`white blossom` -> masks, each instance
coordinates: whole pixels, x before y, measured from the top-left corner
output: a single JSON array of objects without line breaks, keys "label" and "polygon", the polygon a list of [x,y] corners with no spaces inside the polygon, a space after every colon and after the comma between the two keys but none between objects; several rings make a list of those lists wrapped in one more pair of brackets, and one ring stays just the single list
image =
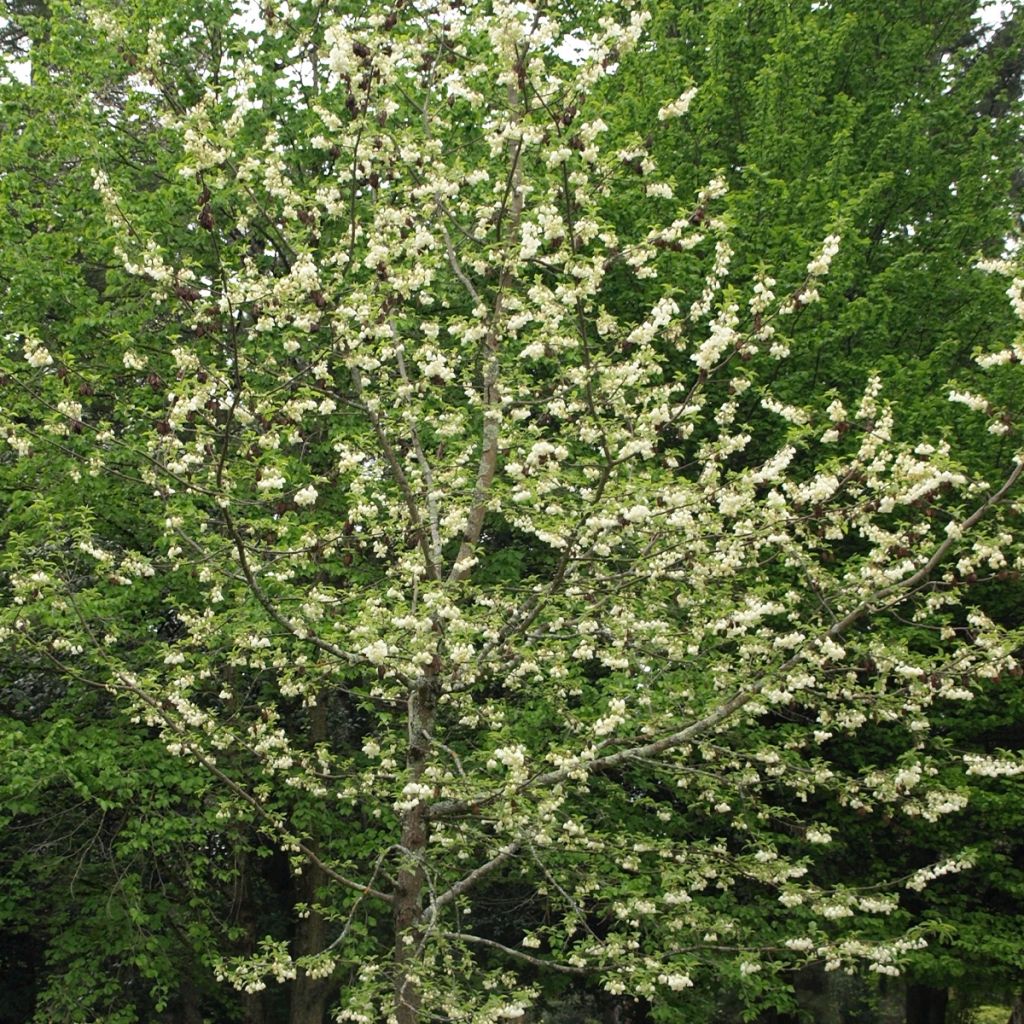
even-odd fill
[{"label": "white blossom", "polygon": [[659,109],[658,114],[658,119],[662,121],[686,114],[697,92],[697,87],[691,87],[674,100]]},{"label": "white blossom", "polygon": [[[810,277],[820,277],[827,274],[832,261],[839,250],[841,237],[835,234],[829,234],[824,240],[821,249],[814,259],[808,264],[807,272]],[[804,301],[810,301],[805,292]]]},{"label": "white blossom", "polygon": [[24,352],[26,360],[33,368],[43,368],[53,364],[53,359],[46,347],[36,339],[29,337],[24,341]]},{"label": "white blossom", "polygon": [[658,977],[658,982],[673,991],[681,991],[687,988],[693,987],[693,982],[689,975],[681,973],[671,973],[669,974],[660,974]]},{"label": "white blossom", "polygon": [[311,483],[305,487],[299,490],[294,496],[294,501],[296,505],[305,507],[314,505],[318,496],[318,491]]}]

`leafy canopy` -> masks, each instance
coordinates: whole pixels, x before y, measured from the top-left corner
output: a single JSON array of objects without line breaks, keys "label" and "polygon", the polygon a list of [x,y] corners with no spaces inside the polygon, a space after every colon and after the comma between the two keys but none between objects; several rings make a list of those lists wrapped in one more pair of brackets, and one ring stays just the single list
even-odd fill
[{"label": "leafy canopy", "polygon": [[[219,978],[255,998],[270,984],[290,984],[311,1020],[396,1021],[516,1019],[560,976],[647,1001],[657,1019],[680,1020],[690,999],[726,980],[754,1008],[771,999],[773,975],[812,959],[889,974],[925,939],[895,914],[901,897],[973,862],[955,843],[908,876],[837,881],[818,869],[837,813],[894,812],[934,823],[965,803],[920,741],[932,715],[1014,669],[1019,635],[964,602],[979,577],[1019,570],[1017,428],[996,399],[959,387],[954,396],[1008,445],[997,467],[962,464],[944,441],[901,444],[881,378],[871,376],[856,399],[789,393],[777,381],[804,311],[817,305],[846,254],[838,231],[825,230],[793,265],[730,277],[735,247],[724,173],[683,190],[660,170],[654,140],[695,102],[692,87],[660,97],[651,139],[609,144],[600,89],[613,88],[648,19],[633,3],[595,8],[588,37],[542,4],[445,0],[332,10],[301,2],[248,19],[228,5],[94,9],[53,21],[22,100],[96,144],[59,184],[36,180],[47,121],[14,118],[4,188],[27,240],[49,253],[48,227],[73,216],[80,229],[56,235],[75,276],[46,261],[5,294],[5,489],[11,505],[0,629],[13,661],[62,679],[72,693],[91,688],[188,766],[206,779],[202,841],[220,850],[242,830],[285,855],[293,901],[261,934],[195,932],[192,946]],[[1024,356],[1020,334],[977,360],[1006,394]],[[86,47],[117,79],[69,93]],[[847,738],[883,732],[891,744],[880,764],[848,755]],[[58,197],[87,177],[94,211],[69,214]],[[1010,755],[969,762],[984,774],[1020,772]],[[987,265],[1008,278],[1018,316],[1024,284],[1009,264]],[[653,227],[625,215],[651,209]]]}]

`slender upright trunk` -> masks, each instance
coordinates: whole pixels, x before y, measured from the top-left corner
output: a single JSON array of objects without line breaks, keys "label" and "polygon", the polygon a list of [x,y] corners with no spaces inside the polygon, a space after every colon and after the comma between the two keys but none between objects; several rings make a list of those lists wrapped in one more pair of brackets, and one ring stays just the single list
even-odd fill
[{"label": "slender upright trunk", "polygon": [[[419,801],[403,814],[401,838],[403,864],[396,881],[392,907],[395,938],[395,1015],[397,1024],[421,1024],[422,995],[416,973],[423,933],[422,919],[425,878],[423,862],[429,840],[429,825],[424,801]],[[513,276],[506,267],[501,272],[491,314],[491,323],[483,343],[484,373],[481,396],[485,411],[482,427],[481,451],[472,501],[459,550],[447,579],[450,586],[468,577],[467,559],[480,539],[498,459],[500,419],[488,414],[500,405],[499,372],[499,324],[504,298],[515,282]],[[420,782],[426,768],[436,713],[441,656],[439,648],[432,664],[408,696],[408,751],[406,765],[408,783]],[[520,161],[522,142],[508,141],[511,186],[508,237],[515,245],[523,208],[522,171]],[[509,110],[518,113],[523,100],[515,83],[508,86]],[[525,74],[526,50],[519,56],[516,72]],[[471,284],[469,290],[476,300],[480,300]],[[434,624],[438,635],[443,632],[442,626]]]},{"label": "slender upright trunk", "polygon": [[264,1008],[265,999],[263,993],[242,993],[240,997],[244,1024],[266,1024],[267,1019]]},{"label": "slender upright trunk", "polygon": [[[310,907],[307,916],[297,919],[292,946],[293,955],[298,957],[318,953],[327,945],[326,922],[316,906],[319,891],[328,880],[321,867],[314,863],[306,863],[302,874],[293,878],[293,901]],[[325,1019],[326,1001],[334,985],[330,978],[310,978],[301,968],[291,986],[288,1024],[323,1024]],[[327,708],[321,704],[309,709],[311,747],[327,739]],[[310,844],[316,849],[318,845],[313,839]]]},{"label": "slender upright trunk", "polygon": [[[330,978],[310,978],[301,968],[290,987],[288,1024],[324,1024],[327,999],[334,984]],[[322,915],[315,909],[311,909],[307,917],[298,920],[292,946],[294,955],[301,956],[321,951],[326,945],[326,923]],[[310,863],[296,881],[295,894],[297,899],[310,905],[315,901],[317,891],[327,879],[320,868]]]},{"label": "slender upright trunk", "polygon": [[[245,938],[234,952],[246,956],[250,955],[256,950],[259,934],[251,891],[257,876],[257,868],[246,852],[236,854],[235,869],[238,881],[234,899],[236,910],[236,923],[245,928]],[[240,992],[239,997],[242,1014],[242,1024],[268,1024],[266,1008],[266,992]]]},{"label": "slender upright trunk", "polygon": [[1013,1002],[1011,1009],[1011,1013],[1008,1024],[1024,1024],[1024,993],[1017,995]]},{"label": "slender upright trunk", "polygon": [[906,1005],[906,1024],[945,1024],[949,991],[944,988],[936,988],[922,984],[912,983],[907,986]]},{"label": "slender upright trunk", "polygon": [[[425,877],[422,862],[430,835],[425,802],[419,801],[403,813],[401,839],[403,865],[397,877],[393,905],[393,916],[395,939],[395,1014],[398,1024],[420,1024],[421,995],[415,971],[422,934],[420,919],[422,914]],[[411,693],[408,702],[408,721],[409,743],[406,766],[409,782],[420,782],[427,762],[430,736],[434,724],[436,676],[428,673]]]},{"label": "slender upright trunk", "polygon": [[[181,976],[178,982],[175,998],[171,999],[165,1009],[152,1018],[155,1024],[203,1024],[203,1019],[200,994],[194,980],[201,972],[200,966],[194,961],[190,959],[183,964]],[[7,1024],[20,1024],[28,1021],[31,1016],[27,1013],[20,1013],[18,1007],[7,1006],[8,1015],[13,1011],[13,1016],[3,1016],[0,1010],[0,1020]]]}]

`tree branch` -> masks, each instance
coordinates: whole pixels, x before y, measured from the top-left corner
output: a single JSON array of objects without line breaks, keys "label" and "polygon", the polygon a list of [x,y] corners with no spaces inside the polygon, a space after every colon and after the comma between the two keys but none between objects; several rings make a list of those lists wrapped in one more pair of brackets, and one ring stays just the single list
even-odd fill
[{"label": "tree branch", "polygon": [[478,936],[454,932],[445,932],[441,935],[447,939],[483,946],[496,950],[508,956],[544,969],[576,976],[585,976],[591,972],[584,968],[560,963],[533,956],[511,948],[495,941]]},{"label": "tree branch", "polygon": [[519,840],[502,847],[497,855],[475,869],[444,892],[436,896],[424,910],[421,917],[425,922],[434,920],[438,911],[472,888],[476,883],[502,865],[520,849],[521,845]]},{"label": "tree branch", "polygon": [[[561,784],[581,768],[589,772],[611,768],[631,759],[654,757],[693,741],[729,718],[760,694],[770,679],[788,671],[800,660],[797,653],[709,712],[682,729],[656,740],[626,748],[607,755],[533,776],[520,786],[517,792]],[[883,588],[829,628],[824,635],[834,639],[844,634],[881,601],[895,594],[913,591],[936,569],[957,539],[976,525],[1013,487],[1024,472],[1024,459],[1016,465],[1001,487],[971,514],[960,526],[959,531],[942,541],[924,565],[907,579]],[[501,792],[484,795],[475,800],[453,800],[436,802],[428,810],[428,817],[433,820],[461,815],[492,803],[501,797]]]},{"label": "tree branch", "polygon": [[222,508],[223,520],[237,552],[241,569],[246,583],[258,602],[272,619],[290,634],[349,664],[360,665],[370,665],[366,659],[354,653],[346,651],[312,633],[302,635],[295,626],[278,611],[257,580],[246,552],[244,541],[237,529],[227,508]]},{"label": "tree branch", "polygon": [[[498,329],[504,294],[513,284],[513,276],[506,263],[502,269],[492,312],[490,325],[483,346],[485,354],[481,392],[483,420],[480,458],[470,511],[462,540],[447,581],[451,584],[466,578],[471,571],[467,563],[480,536],[486,514],[490,488],[496,473],[501,419],[498,380],[500,368]],[[510,214],[511,236],[515,234],[521,221],[524,202],[521,161],[522,141],[510,145],[511,165],[509,175]],[[515,86],[509,84],[509,105],[514,108],[520,100]]]}]

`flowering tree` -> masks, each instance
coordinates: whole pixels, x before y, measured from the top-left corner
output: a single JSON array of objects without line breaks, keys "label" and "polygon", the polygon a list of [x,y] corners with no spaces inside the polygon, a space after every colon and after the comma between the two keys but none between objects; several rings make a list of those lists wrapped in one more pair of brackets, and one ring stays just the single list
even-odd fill
[{"label": "flowering tree", "polygon": [[[99,686],[213,781],[215,820],[254,826],[286,854],[297,885],[288,941],[272,933],[242,955],[208,950],[218,975],[252,996],[274,982],[292,983],[291,1020],[397,1021],[522,1018],[551,975],[592,980],[606,992],[642,998],[666,1021],[717,971],[735,979],[755,1002],[767,975],[811,959],[896,974],[901,955],[924,940],[886,923],[900,896],[971,863],[960,849],[902,880],[879,876],[856,888],[822,882],[813,867],[831,838],[828,816],[800,806],[896,811],[933,821],[964,806],[965,792],[935,784],[939,753],[925,742],[930,710],[1016,668],[1017,638],[963,603],[966,587],[1022,565],[1010,522],[1022,460],[1010,458],[1002,480],[978,480],[941,442],[898,446],[880,379],[869,379],[855,408],[828,394],[796,406],[776,398],[769,382],[790,348],[786,326],[818,299],[841,238],[826,236],[799,280],[730,282],[723,179],[679,197],[642,142],[614,149],[587,94],[641,41],[645,15],[630,3],[595,12],[589,35],[538,3],[401,1],[326,14],[314,3],[178,23],[97,10],[77,30],[124,62],[123,93],[99,105],[127,133],[144,126],[146,165],[97,159],[93,181],[109,230],[108,291],[145,299],[133,329],[108,330],[100,317],[72,342],[55,319],[15,324],[3,354],[15,397],[2,423],[21,478],[74,480],[32,506],[65,541],[45,544],[28,528],[8,548],[4,642],[75,684]],[[852,768],[831,757],[830,740],[898,724],[906,747],[889,763]],[[662,225],[627,236],[608,217],[640,197],[662,204]],[[960,387],[952,393],[1012,441],[1012,420],[986,398]],[[982,368],[1012,378],[1024,354],[1020,342],[978,356]],[[109,507],[129,508],[137,543],[111,542]],[[1011,755],[969,761],[973,773],[1018,774]],[[686,116],[692,88],[664,101],[660,120]],[[621,307],[624,287],[642,298],[641,318]],[[201,55],[189,65],[172,39],[183,34]],[[697,268],[705,281],[698,295],[678,288]],[[1024,313],[1021,278],[1012,278],[1011,302]]]}]

